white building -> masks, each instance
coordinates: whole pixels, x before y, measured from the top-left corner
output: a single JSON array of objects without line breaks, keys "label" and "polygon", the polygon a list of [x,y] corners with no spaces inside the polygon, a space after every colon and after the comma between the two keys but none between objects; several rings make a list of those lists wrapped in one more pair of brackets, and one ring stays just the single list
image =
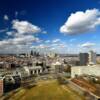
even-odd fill
[{"label": "white building", "polygon": [[85,75],[91,75],[100,76],[100,65],[93,65],[91,66],[79,66],[71,67],[71,77],[74,78],[76,76],[87,74]]},{"label": "white building", "polygon": [[89,54],[89,64],[91,65],[96,64],[96,53],[94,51],[90,51]]},{"label": "white building", "polygon": [[42,67],[40,66],[36,66],[32,67],[29,67],[29,71],[30,75],[32,75],[37,74],[37,75],[42,73]]},{"label": "white building", "polygon": [[24,66],[23,68],[15,69],[17,70],[13,71],[13,75],[17,75],[16,74],[21,76],[19,77],[25,77],[33,75],[37,75],[36,74],[38,75],[42,73],[42,67],[40,66],[34,66],[30,67]]},{"label": "white building", "polygon": [[57,61],[57,62],[52,63],[51,66],[51,73],[60,72],[62,67],[62,64],[61,63]]}]

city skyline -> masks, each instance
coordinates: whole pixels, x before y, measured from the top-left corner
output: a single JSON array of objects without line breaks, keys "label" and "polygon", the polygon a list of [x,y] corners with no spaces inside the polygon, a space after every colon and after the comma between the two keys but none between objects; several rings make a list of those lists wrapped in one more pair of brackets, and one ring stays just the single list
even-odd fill
[{"label": "city skyline", "polygon": [[67,53],[74,53],[85,52],[89,50],[87,49],[92,49],[96,51],[98,53],[100,53],[100,38],[99,40],[100,32],[99,34],[100,28],[100,1],[98,0],[85,0],[83,1],[79,0],[75,1],[71,0],[25,0],[27,1],[21,0],[1,0],[0,6],[0,53],[16,53],[27,52],[34,49],[42,52],[46,52]]}]

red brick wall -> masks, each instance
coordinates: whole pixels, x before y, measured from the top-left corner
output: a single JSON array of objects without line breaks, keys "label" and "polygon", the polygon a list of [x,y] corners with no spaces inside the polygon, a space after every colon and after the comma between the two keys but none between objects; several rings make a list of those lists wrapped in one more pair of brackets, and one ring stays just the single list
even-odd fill
[{"label": "red brick wall", "polygon": [[0,96],[3,95],[3,80],[0,80]]}]

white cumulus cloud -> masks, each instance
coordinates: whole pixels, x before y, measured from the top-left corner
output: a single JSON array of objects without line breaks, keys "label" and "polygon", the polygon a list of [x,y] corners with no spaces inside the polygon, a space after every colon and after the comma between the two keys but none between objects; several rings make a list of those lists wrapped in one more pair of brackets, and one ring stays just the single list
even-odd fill
[{"label": "white cumulus cloud", "polygon": [[60,31],[61,33],[70,34],[78,34],[85,33],[89,31],[94,30],[99,24],[100,26],[100,11],[97,9],[89,9],[84,12],[82,11],[77,11],[76,13],[72,13],[68,18],[66,22],[60,27]]},{"label": "white cumulus cloud", "polygon": [[13,23],[12,28],[13,29],[15,29],[17,31],[16,34],[19,35],[32,34],[36,33],[41,32],[41,30],[38,26],[34,25],[27,21],[25,21],[13,20],[12,25]]},{"label": "white cumulus cloud", "polygon": [[9,20],[9,19],[8,15],[4,15],[4,20]]},{"label": "white cumulus cloud", "polygon": [[83,44],[82,43],[81,47],[90,47],[95,46],[95,43],[89,42],[87,42]]},{"label": "white cumulus cloud", "polygon": [[50,40],[46,40],[45,43],[50,43]]},{"label": "white cumulus cloud", "polygon": [[60,39],[55,39],[51,42],[55,43],[60,42]]},{"label": "white cumulus cloud", "polygon": [[[8,36],[9,37],[1,40],[0,41],[0,53],[17,53],[29,51],[31,46],[32,46],[34,42],[39,42],[43,41],[41,40],[36,36],[35,37],[35,33],[37,33],[41,32],[41,28],[37,27],[39,26],[34,25],[31,23],[27,21],[25,21],[13,20],[12,24],[11,29],[12,30],[8,31],[8,28],[6,33]],[[6,30],[0,30],[0,32],[4,32]]]},{"label": "white cumulus cloud", "polygon": [[41,33],[46,34],[47,34],[47,31],[44,31]]}]

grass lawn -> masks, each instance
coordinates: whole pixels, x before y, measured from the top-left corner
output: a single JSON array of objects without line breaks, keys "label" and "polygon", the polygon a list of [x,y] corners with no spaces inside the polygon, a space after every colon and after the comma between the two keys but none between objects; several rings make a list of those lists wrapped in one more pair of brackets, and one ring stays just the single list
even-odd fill
[{"label": "grass lawn", "polygon": [[33,87],[30,89],[22,89],[18,92],[11,96],[9,100],[85,100],[81,98],[84,98],[75,93],[65,86],[63,85],[58,84],[58,82],[54,80],[51,81],[47,81],[38,83],[38,85],[39,86]]}]

